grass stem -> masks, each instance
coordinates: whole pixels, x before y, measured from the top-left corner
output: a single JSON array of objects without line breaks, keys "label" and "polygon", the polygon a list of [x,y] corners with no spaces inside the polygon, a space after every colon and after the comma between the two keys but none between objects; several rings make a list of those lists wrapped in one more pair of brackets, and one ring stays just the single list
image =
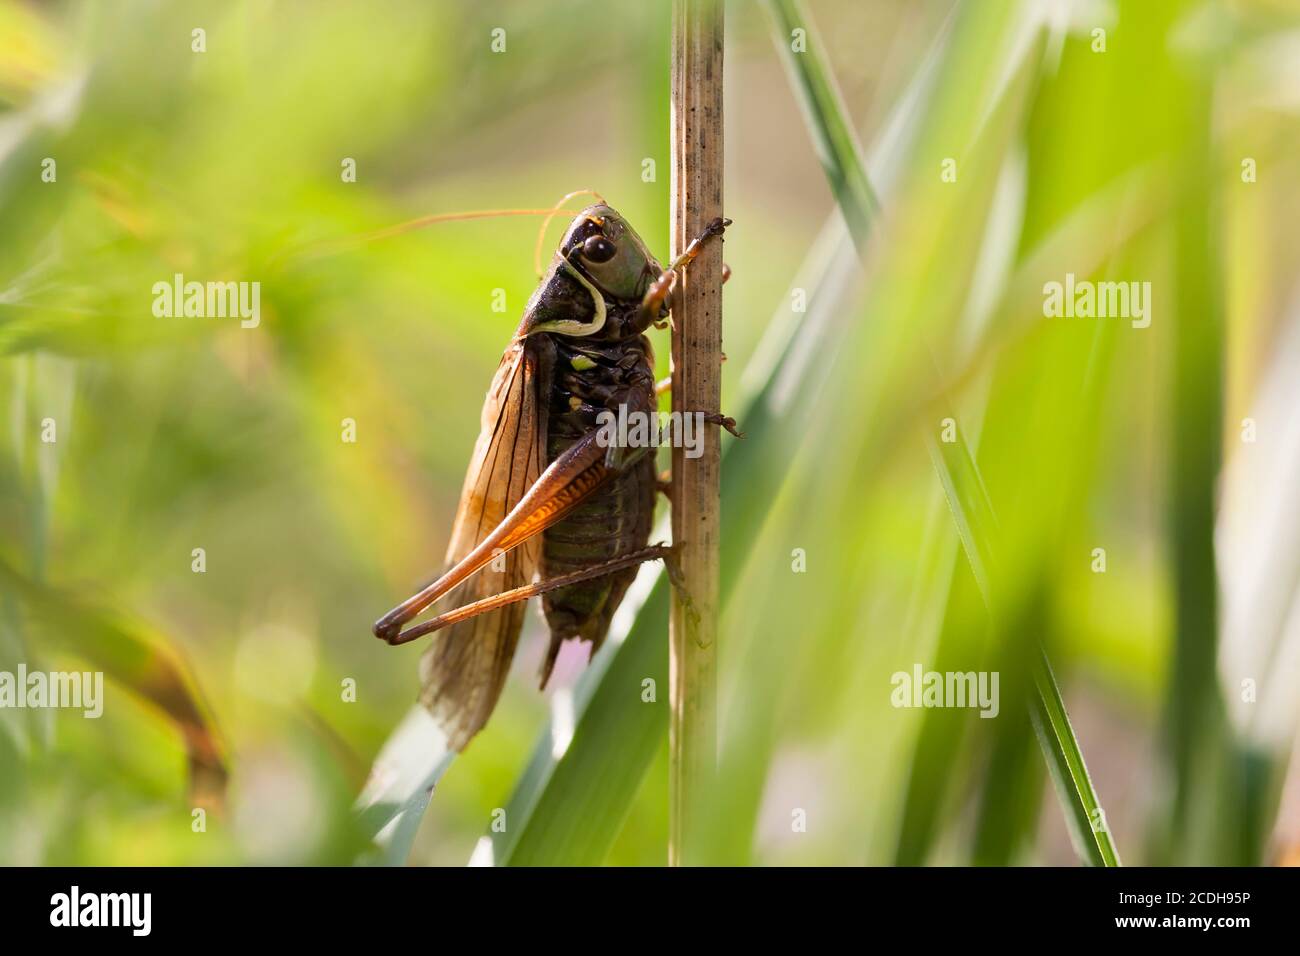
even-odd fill
[{"label": "grass stem", "polygon": [[[701,804],[716,776],[716,682],[720,523],[720,436],[718,426],[705,427],[702,456],[688,459],[680,446],[672,450],[672,528],[679,578],[670,616],[670,802],[669,863],[674,865],[702,863]],[[673,11],[671,76],[672,134],[671,226],[674,260],[722,212],[723,144],[723,9],[720,0],[676,0]],[[677,412],[720,412],[722,336],[722,244],[710,241],[679,278],[674,306],[672,407]]]}]

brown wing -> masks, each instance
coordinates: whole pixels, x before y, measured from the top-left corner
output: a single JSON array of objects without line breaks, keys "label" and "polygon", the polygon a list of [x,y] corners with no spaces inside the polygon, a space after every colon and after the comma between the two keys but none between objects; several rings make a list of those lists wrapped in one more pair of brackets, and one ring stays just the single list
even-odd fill
[{"label": "brown wing", "polygon": [[[546,336],[530,336],[507,350],[495,375],[483,409],[481,431],[464,484],[447,554],[449,568],[461,560],[500,523],[538,478],[547,465],[547,415],[555,347]],[[527,604],[520,603],[458,623],[441,632],[421,660],[422,701],[447,732],[450,746],[460,751],[486,723],[500,696],[516,647]],[[498,558],[451,591],[446,600],[447,607],[456,607],[531,582],[540,562],[541,536],[536,536]]]}]

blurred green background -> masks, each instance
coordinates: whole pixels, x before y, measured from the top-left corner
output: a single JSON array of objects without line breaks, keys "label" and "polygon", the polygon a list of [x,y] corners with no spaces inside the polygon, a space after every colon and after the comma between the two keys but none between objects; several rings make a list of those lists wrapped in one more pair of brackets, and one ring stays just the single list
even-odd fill
[{"label": "blurred green background", "polygon": [[[1300,848],[1300,781],[1287,777],[1300,707],[1300,286],[1300,6],[1290,2],[815,1],[727,4],[726,291],[724,407],[751,436],[726,450],[720,785],[712,800],[714,856],[725,863],[1074,863],[1080,858],[1030,720],[1029,664],[1041,642],[1051,657],[1113,839],[1126,863],[1276,863]],[[298,251],[435,212],[549,206],[571,190],[596,189],[667,258],[670,5],[658,2],[1,2],[0,17],[0,668],[105,670],[108,696],[102,720],[63,711],[0,710],[0,864],[348,863],[372,859],[376,819],[354,809],[378,753],[415,701],[417,646],[391,650],[370,637],[371,622],[439,569],[486,387],[532,288],[536,217],[457,222],[304,257]],[[583,648],[567,647],[547,693],[534,689],[544,622],[530,612],[515,669],[491,724],[452,764],[418,746],[381,760],[372,790],[398,771],[437,781],[380,840],[388,861],[662,864],[667,840],[666,639],[650,569],[592,670]],[[892,673],[928,669],[1002,673],[1001,715],[891,707]],[[1043,285],[1066,275],[1152,283],[1152,321],[1043,318]],[[200,281],[261,281],[261,321],[154,317],[152,286],[179,273]]]}]

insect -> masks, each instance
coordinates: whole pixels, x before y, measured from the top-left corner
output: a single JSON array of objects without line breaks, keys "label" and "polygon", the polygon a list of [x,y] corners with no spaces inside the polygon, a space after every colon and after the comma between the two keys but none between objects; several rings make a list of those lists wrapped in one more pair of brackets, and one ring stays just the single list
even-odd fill
[{"label": "insect", "polygon": [[[570,223],[494,375],[482,413],[480,434],[466,475],[446,557],[448,571],[374,624],[374,635],[395,646],[441,630],[421,659],[421,700],[447,732],[449,746],[460,751],[488,721],[502,690],[520,634],[526,599],[541,594],[551,641],[540,672],[544,688],[564,640],[579,639],[598,649],[640,563],[669,556],[670,548],[648,546],[657,488],[654,457],[649,450],[598,442],[598,417],[604,411],[653,415],[658,408],[651,344],[644,332],[668,319],[676,272],[693,260],[704,243],[721,235],[730,220],[715,219],[665,271],[630,224],[603,201],[583,209]],[[429,620],[406,627],[444,595],[454,609]],[[733,420],[712,413],[703,418],[736,433]]]}]

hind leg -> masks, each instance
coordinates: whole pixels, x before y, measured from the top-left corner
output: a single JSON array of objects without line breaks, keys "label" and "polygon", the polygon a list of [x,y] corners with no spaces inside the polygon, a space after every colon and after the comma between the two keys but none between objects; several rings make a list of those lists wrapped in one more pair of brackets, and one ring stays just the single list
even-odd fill
[{"label": "hind leg", "polygon": [[482,614],[555,590],[601,577],[645,562],[664,558],[672,552],[670,547],[657,545],[626,554],[578,571],[512,589],[452,610],[387,638],[389,644],[398,645]]}]

